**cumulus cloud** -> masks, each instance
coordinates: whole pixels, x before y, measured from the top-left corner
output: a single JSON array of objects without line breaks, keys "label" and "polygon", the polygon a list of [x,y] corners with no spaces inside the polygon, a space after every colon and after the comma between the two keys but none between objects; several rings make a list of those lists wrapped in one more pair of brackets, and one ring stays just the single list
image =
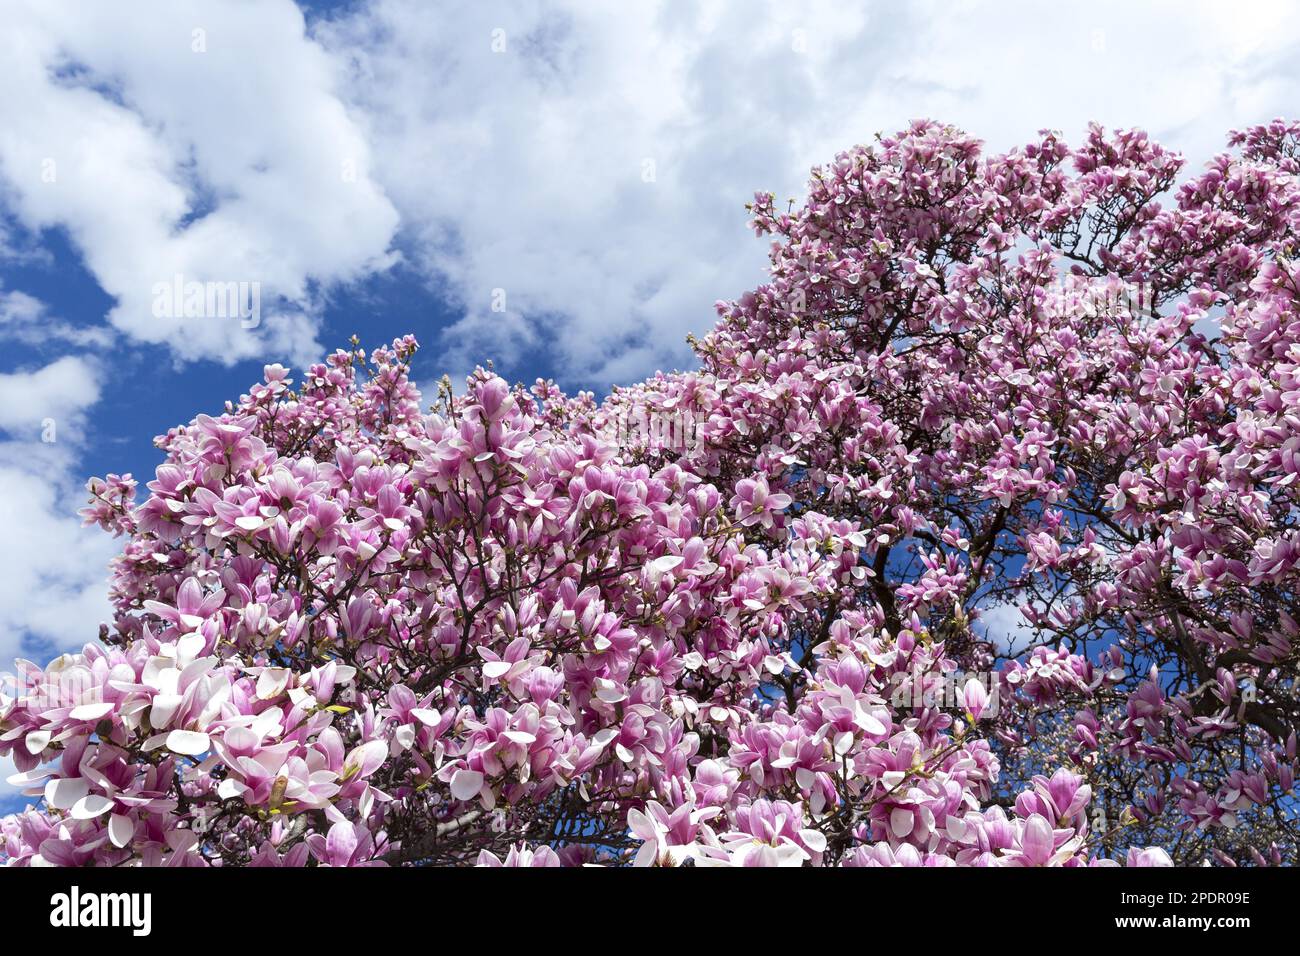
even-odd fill
[{"label": "cumulus cloud", "polygon": [[[85,409],[98,400],[100,389],[97,369],[92,361],[77,356],[64,356],[38,369],[0,374],[0,429],[31,440],[41,440],[40,429],[48,429],[43,443],[57,442],[59,426],[78,428]],[[53,438],[49,437],[48,427],[52,423],[54,427]]]},{"label": "cumulus cloud", "polygon": [[[240,359],[277,349],[301,361],[316,352],[316,315],[328,289],[391,266],[395,233],[432,294],[454,302],[460,318],[438,344],[450,369],[492,356],[513,365],[544,350],[569,383],[602,386],[691,361],[684,335],[711,325],[713,300],[734,296],[763,278],[764,244],[746,238],[744,203],[756,188],[801,195],[809,166],[922,114],[956,122],[1000,149],[1024,142],[1049,125],[1077,139],[1090,118],[1115,126],[1142,125],[1198,160],[1220,147],[1225,129],[1287,111],[1298,93],[1293,42],[1299,11],[1286,3],[1097,3],[1047,12],[1031,2],[781,3],[772,0],[594,4],[571,0],[494,5],[385,0],[354,4],[305,30],[303,15],[289,0],[234,5],[191,0],[135,5],[129,17],[107,5],[7,2],[0,44],[0,180],[4,206],[29,231],[64,226],[102,288],[117,299],[108,321],[137,340],[168,344],[179,358]],[[265,322],[253,331],[228,318],[170,319],[154,315],[155,288],[179,275],[199,282],[260,281]]]},{"label": "cumulus cloud", "polygon": [[[714,299],[738,293],[761,276],[762,246],[746,238],[744,204],[755,188],[797,165],[780,109],[765,111],[767,82],[733,87],[721,38],[726,24],[693,22],[702,14],[682,8],[676,22],[660,5],[524,4],[506,9],[471,4],[441,7],[436,16],[419,4],[379,3],[315,32],[336,56],[354,65],[348,100],[365,117],[376,155],[375,175],[402,212],[415,261],[463,307],[463,318],[443,336],[454,363],[494,356],[509,363],[538,348],[550,349],[562,372],[585,382],[608,385],[689,360],[684,335],[707,326]],[[775,67],[785,54],[750,50]],[[758,62],[745,76],[762,76]]]},{"label": "cumulus cloud", "polygon": [[683,337],[711,325],[713,300],[734,296],[762,279],[764,245],[746,239],[744,203],[758,187],[801,196],[809,168],[854,144],[928,114],[963,126],[996,148],[1010,148],[1053,126],[1077,141],[1090,119],[1112,126],[1142,125],[1200,162],[1222,146],[1225,130],[1294,108],[1298,70],[1288,42],[1298,11],[1283,3],[1255,3],[1248,12],[1216,3],[1101,3],[1044,10],[1039,4],[702,2],[459,4],[434,7],[416,0],[377,0],[315,27],[314,35],[351,74],[343,92],[374,146],[376,178],[401,212],[415,263],[461,306],[462,318],[443,338],[449,364],[465,365],[490,355],[510,363],[547,348],[569,380],[602,386],[691,361]]},{"label": "cumulus cloud", "polygon": [[55,652],[76,648],[95,640],[99,623],[111,621],[107,593],[108,562],[121,544],[96,528],[82,529],[74,515],[79,502],[71,490],[11,464],[0,464],[0,521],[6,529],[6,547],[16,560],[7,562],[6,573],[0,577],[0,659],[7,661],[26,652],[42,659]]},{"label": "cumulus cloud", "polygon": [[78,483],[71,478],[82,436],[84,413],[100,396],[100,373],[94,362],[78,356],[65,356],[39,368],[0,375],[0,427],[7,439],[0,442],[0,526],[5,529],[7,559],[4,574],[0,576],[0,661],[8,662],[23,651],[43,656],[80,645],[94,638],[100,621],[109,620],[106,583],[107,563],[118,546],[99,530],[81,528],[74,511],[81,504]]},{"label": "cumulus cloud", "polygon": [[[303,14],[288,0],[252,4],[173,2],[134,6],[129,14],[109,6],[72,3],[6,3],[0,45],[0,171],[5,203],[28,231],[64,227],[103,290],[117,299],[108,321],[135,341],[168,344],[180,359],[207,357],[230,362],[276,349],[300,359],[316,354],[314,315],[323,289],[385,266],[398,214],[369,176],[370,147],[334,92],[336,64],[304,36]],[[176,276],[189,283],[259,282],[261,325],[215,315],[183,317],[175,303],[157,301]]]},{"label": "cumulus cloud", "polygon": [[0,333],[9,341],[39,349],[57,343],[83,347],[106,348],[112,343],[112,335],[105,326],[97,324],[83,325],[56,318],[40,300],[20,290],[6,290],[0,287]]},{"label": "cumulus cloud", "polygon": [[972,621],[972,626],[982,637],[990,642],[998,654],[1005,657],[1014,657],[1024,653],[1036,645],[1041,638],[1033,627],[1026,621],[1017,604],[1005,602],[990,602],[979,609],[978,616]]}]

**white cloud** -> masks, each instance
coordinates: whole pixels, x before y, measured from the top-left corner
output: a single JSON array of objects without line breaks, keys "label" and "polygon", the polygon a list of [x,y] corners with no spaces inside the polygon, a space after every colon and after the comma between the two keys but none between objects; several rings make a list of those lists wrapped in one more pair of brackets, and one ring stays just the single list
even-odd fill
[{"label": "white cloud", "polygon": [[5,290],[0,287],[0,332],[10,341],[38,348],[57,342],[82,347],[105,348],[111,344],[112,336],[107,328],[101,325],[80,325],[54,317],[44,303],[32,296],[19,290]]},{"label": "white cloud", "polygon": [[26,648],[46,652],[33,658],[42,660],[59,651],[78,648],[96,639],[99,623],[112,621],[107,595],[108,564],[122,544],[96,528],[81,528],[74,512],[80,502],[70,489],[10,463],[0,464],[0,526],[5,527],[7,559],[5,575],[0,575],[0,659],[7,663]]},{"label": "white cloud", "polygon": [[977,616],[972,623],[974,629],[992,644],[997,654],[1006,657],[1014,657],[1032,648],[1039,640],[1039,635],[1024,617],[1016,603],[996,602],[980,608]]},{"label": "white cloud", "polygon": [[[64,226],[102,288],[117,299],[108,321],[135,340],[168,344],[180,358],[212,357],[227,361],[263,354],[270,347],[300,360],[315,353],[313,314],[321,289],[385,265],[398,214],[369,177],[370,148],[335,94],[335,64],[304,36],[303,15],[287,0],[251,4],[172,2],[133,7],[130,16],[108,5],[69,3],[5,3],[0,47],[0,173],[8,206],[28,230]],[[179,275],[187,280],[261,282],[263,323],[255,332],[242,327],[237,318],[161,319],[154,314],[154,287]]]},{"label": "white cloud", "polygon": [[[634,5],[532,0],[506,5],[381,0],[351,6],[306,37],[301,13],[287,0],[232,5],[190,0],[137,5],[128,18],[110,5],[8,0],[0,47],[0,172],[5,206],[27,230],[64,225],[101,286],[118,300],[109,322],[138,340],[167,343],[179,357],[244,358],[279,349],[300,361],[312,353],[322,289],[385,268],[398,224],[432,290],[460,302],[462,319],[440,342],[446,367],[462,369],[491,356],[512,364],[549,349],[569,382],[601,386],[692,361],[683,338],[712,324],[712,305],[761,281],[766,246],[747,236],[743,204],[756,188],[801,196],[808,169],[847,146],[926,114],[958,123],[999,149],[1022,143],[1049,125],[1077,141],[1087,121],[1144,126],[1200,162],[1221,145],[1225,130],[1293,109],[1300,73],[1292,41],[1300,11],[1282,2],[1099,3],[1047,9],[1036,3],[878,3],[642,0]],[[262,281],[264,312],[276,311],[255,334],[226,319],[164,320],[152,315],[153,286],[178,274],[197,279]],[[491,310],[497,289],[505,291],[505,311]]]},{"label": "white cloud", "polygon": [[[638,378],[658,366],[690,363],[683,336],[710,327],[714,300],[733,296],[761,280],[765,246],[746,238],[744,203],[756,188],[773,188],[780,197],[802,195],[809,167],[880,131],[892,132],[919,115],[955,122],[999,149],[1027,142],[1043,127],[1059,128],[1077,143],[1091,118],[1110,126],[1143,125],[1199,163],[1221,147],[1226,130],[1294,109],[1299,71],[1290,46],[1298,11],[1287,4],[1109,3],[1045,8],[1036,3],[800,4],[741,2],[594,4],[579,2],[431,5],[413,0],[378,0],[314,31],[352,75],[346,94],[374,147],[376,177],[400,210],[421,267],[462,301],[465,317],[444,339],[447,363],[462,367],[489,356],[512,362],[541,347],[553,348],[569,377],[598,386]],[[494,289],[506,290],[507,312],[490,310]],[[654,161],[655,182],[642,182],[644,160]]]},{"label": "white cloud", "polygon": [[66,356],[37,369],[0,375],[0,427],[12,437],[0,443],[0,526],[5,529],[6,571],[0,578],[0,661],[6,664],[26,649],[41,658],[94,640],[100,622],[110,620],[106,581],[108,562],[120,545],[100,530],[82,528],[74,511],[81,504],[78,484],[71,476],[80,444],[85,410],[99,399],[100,386],[97,366],[82,357]]},{"label": "white cloud", "polygon": [[57,442],[61,428],[69,438],[68,427],[78,428],[85,409],[98,400],[100,392],[97,369],[94,363],[82,357],[64,356],[39,369],[0,374],[0,428],[18,437],[40,441],[42,426],[52,421],[54,427],[53,440]]},{"label": "white cloud", "polygon": [[34,323],[41,319],[45,311],[45,307],[38,299],[20,291],[14,290],[6,292],[0,292],[0,322],[9,325],[25,325]]}]

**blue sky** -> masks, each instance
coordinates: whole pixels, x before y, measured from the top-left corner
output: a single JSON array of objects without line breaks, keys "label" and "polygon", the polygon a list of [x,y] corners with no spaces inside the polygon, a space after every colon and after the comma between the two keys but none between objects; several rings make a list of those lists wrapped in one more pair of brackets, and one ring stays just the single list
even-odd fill
[{"label": "blue sky", "polygon": [[[634,3],[383,0],[295,5],[291,0],[179,0],[131,5],[0,0],[0,488],[11,564],[0,578],[0,670],[16,655],[44,659],[93,639],[105,611],[105,565],[117,545],[73,517],[86,476],[129,471],[145,482],[159,460],[151,437],[239,394],[273,361],[297,368],[357,334],[368,347],[412,331],[425,346],[414,369],[421,384],[463,375],[486,358],[511,380],[553,376],[565,387],[597,390],[692,362],[684,337],[711,325],[714,304],[761,281],[766,247],[746,229],[743,205],[757,188],[801,196],[809,167],[847,146],[926,115],[957,123],[1001,149],[1054,126],[1076,141],[1091,118],[1112,126],[1142,125],[1199,164],[1221,146],[1226,129],[1283,115],[1300,103],[1295,10],[1282,3],[1087,3],[1076,7],[1015,3],[883,3],[644,0]],[[189,282],[258,282],[262,321],[250,330],[231,317],[158,317],[156,286],[179,273]]]}]

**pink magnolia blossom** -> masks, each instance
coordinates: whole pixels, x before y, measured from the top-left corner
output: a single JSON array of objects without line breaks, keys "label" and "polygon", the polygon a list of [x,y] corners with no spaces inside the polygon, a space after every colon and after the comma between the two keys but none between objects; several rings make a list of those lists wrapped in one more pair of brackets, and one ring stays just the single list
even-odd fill
[{"label": "pink magnolia blossom", "polygon": [[[953,127],[922,120],[814,170],[806,203],[788,209],[764,192],[751,205],[754,229],[772,239],[770,280],[719,308],[717,325],[695,343],[700,367],[593,395],[565,396],[552,381],[517,389],[482,368],[427,407],[409,377],[413,337],[371,351],[338,351],[294,377],[279,365],[217,416],[201,415],[156,440],[166,459],[142,489],[129,474],[90,481],[86,520],[123,539],[112,569],[113,621],[95,641],[46,665],[19,661],[17,693],[0,697],[0,749],[32,806],[0,820],[0,859],[11,865],[333,866],[412,865],[1076,866],[1294,862],[1295,706],[1300,575],[1300,321],[1300,126],[1278,121],[1232,134],[1228,149],[1197,172],[1142,132],[1091,128],[1074,148],[1052,132],[1000,155]],[[624,426],[658,416],[690,430],[635,437]],[[990,607],[1014,609],[1019,627],[1004,633]]]}]

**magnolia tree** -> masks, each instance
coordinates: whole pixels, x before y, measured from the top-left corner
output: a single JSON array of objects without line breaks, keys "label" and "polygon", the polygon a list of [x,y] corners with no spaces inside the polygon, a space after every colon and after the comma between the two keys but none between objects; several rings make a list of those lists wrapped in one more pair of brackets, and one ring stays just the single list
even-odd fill
[{"label": "magnolia tree", "polygon": [[14,693],[0,700],[0,745],[38,805],[0,821],[0,853],[10,864],[329,865],[1063,865],[1294,862],[1300,462],[1300,268],[1289,259],[1300,225],[1300,126],[1278,122],[1231,135],[1230,149],[1197,175],[1142,133],[1092,130],[1075,150],[1053,135],[996,157],[960,131],[926,121],[814,170],[806,205],[782,212],[768,193],[755,197],[753,227],[772,238],[770,282],[728,304],[697,350],[701,368],[615,390],[602,404],[543,382],[524,390],[481,370],[426,411],[408,377],[413,338],[373,352],[339,351],[294,383],[279,365],[237,402],[157,439],[166,457],[139,504],[129,475],[92,481],[87,519],[126,538],[112,573],[116,620],[80,653],[19,667]]}]

